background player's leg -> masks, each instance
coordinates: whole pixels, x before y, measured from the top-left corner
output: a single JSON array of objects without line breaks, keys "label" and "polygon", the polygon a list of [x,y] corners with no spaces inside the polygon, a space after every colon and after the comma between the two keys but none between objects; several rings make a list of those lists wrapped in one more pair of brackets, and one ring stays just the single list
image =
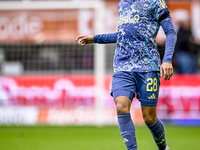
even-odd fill
[{"label": "background player's leg", "polygon": [[156,143],[159,149],[160,150],[165,150],[166,146],[167,146],[166,143],[165,133],[164,126],[162,122],[162,121],[157,118],[156,106],[154,107],[150,107],[142,106],[143,120],[144,118],[145,123],[150,130],[153,136],[154,140]]},{"label": "background player's leg", "polygon": [[121,135],[126,146],[128,150],[137,150],[137,146],[135,134],[135,128],[133,123],[131,117],[130,113],[131,101],[128,97],[124,96],[119,96],[115,98],[115,102],[117,111],[118,122]]}]

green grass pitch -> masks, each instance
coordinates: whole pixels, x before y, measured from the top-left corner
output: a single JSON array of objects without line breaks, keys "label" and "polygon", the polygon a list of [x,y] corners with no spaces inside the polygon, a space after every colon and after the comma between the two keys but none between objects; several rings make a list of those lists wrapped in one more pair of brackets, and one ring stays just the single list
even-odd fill
[{"label": "green grass pitch", "polygon": [[[116,126],[101,127],[85,126],[35,126],[31,127],[23,126],[0,126],[0,150],[126,150],[126,148],[119,133],[118,127]],[[200,127],[186,127],[166,126],[166,130],[167,142],[171,149],[172,150],[200,150]],[[136,126],[136,133],[138,146],[138,150],[158,150],[154,142],[149,130],[144,126]]]}]

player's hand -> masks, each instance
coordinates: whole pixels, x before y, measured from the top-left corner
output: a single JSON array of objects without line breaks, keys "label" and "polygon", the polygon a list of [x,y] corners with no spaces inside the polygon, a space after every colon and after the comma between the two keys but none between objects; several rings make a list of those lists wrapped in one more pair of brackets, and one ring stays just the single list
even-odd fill
[{"label": "player's hand", "polygon": [[81,35],[77,37],[76,40],[78,43],[79,44],[82,46],[84,46],[90,43],[94,43],[94,36],[92,35]]},{"label": "player's hand", "polygon": [[173,67],[171,63],[166,62],[162,63],[162,64],[160,68],[160,73],[162,77],[164,74],[164,80],[169,80],[173,74]]}]

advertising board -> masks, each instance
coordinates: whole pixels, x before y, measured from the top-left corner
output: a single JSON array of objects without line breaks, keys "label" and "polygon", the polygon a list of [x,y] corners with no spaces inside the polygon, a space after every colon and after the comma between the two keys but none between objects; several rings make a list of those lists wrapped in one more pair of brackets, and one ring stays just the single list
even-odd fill
[{"label": "advertising board", "polygon": [[[116,124],[116,113],[113,99],[109,94],[111,86],[111,75],[107,75],[104,80],[105,84],[104,92],[105,98],[105,105],[98,118],[98,110],[95,105],[95,90],[94,75],[67,75],[63,76],[55,75],[36,75],[34,76],[16,76],[0,77],[0,102],[1,106],[0,117],[0,123],[4,125],[5,121],[1,118],[7,116],[13,117],[13,115],[7,115],[4,113],[12,114],[14,108],[17,112],[29,112],[25,115],[32,114],[27,118],[32,118],[34,120],[26,122],[40,124],[97,124],[98,122],[102,124]],[[161,84],[158,105],[158,114],[161,119],[166,120],[200,120],[200,75],[174,75],[169,82],[161,79]],[[143,124],[139,101],[135,98],[134,98],[131,109],[133,120],[135,120],[136,124]],[[24,111],[19,110],[24,107]],[[15,123],[15,121],[11,121],[11,123]],[[21,116],[26,120],[26,117]],[[24,121],[20,123],[24,123]]]}]

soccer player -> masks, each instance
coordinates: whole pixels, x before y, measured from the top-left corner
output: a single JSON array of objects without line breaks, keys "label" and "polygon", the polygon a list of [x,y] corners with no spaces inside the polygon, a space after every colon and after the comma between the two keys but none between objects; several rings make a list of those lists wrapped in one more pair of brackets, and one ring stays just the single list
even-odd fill
[{"label": "soccer player", "polygon": [[[113,65],[114,70],[114,74],[112,78],[113,86],[112,84],[111,95],[113,96],[116,106],[118,122],[121,135],[128,150],[137,150],[137,144],[135,134],[135,129],[130,114],[130,109],[132,100],[137,92],[137,98],[140,102],[144,121],[147,126],[150,130],[157,145],[159,150],[170,150],[166,143],[165,132],[163,123],[157,116],[156,106],[157,106],[158,97],[160,82],[160,78],[163,74],[165,80],[169,80],[173,74],[172,57],[176,41],[176,32],[167,6],[164,0],[121,0],[118,5],[118,31],[114,33],[91,35],[82,35],[77,37],[77,40],[80,45],[84,46],[90,43],[97,43],[101,44],[106,43],[117,43],[116,48]],[[165,53],[161,65],[161,62],[155,39],[160,26],[162,27],[166,35]]]}]

